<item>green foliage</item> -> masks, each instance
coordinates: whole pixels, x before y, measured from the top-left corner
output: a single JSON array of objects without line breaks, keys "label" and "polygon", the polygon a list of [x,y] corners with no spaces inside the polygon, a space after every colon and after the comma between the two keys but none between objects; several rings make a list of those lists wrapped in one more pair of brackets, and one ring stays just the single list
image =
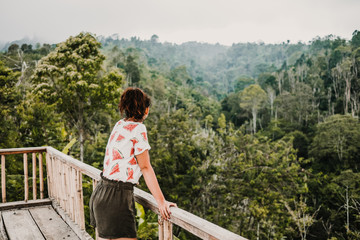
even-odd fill
[{"label": "green foliage", "polygon": [[311,146],[310,155],[316,159],[314,168],[318,170],[332,172],[352,168],[357,170],[360,168],[358,161],[360,154],[360,125],[358,121],[350,116],[339,115],[335,115],[328,118],[322,123],[318,124],[316,133]]},{"label": "green foliage", "polygon": [[[56,45],[9,44],[8,51],[0,54],[0,110],[1,114],[0,143],[2,148],[47,145],[66,150],[75,157],[83,156],[84,161],[101,170],[108,135],[119,116],[116,110],[123,84],[141,87],[152,97],[152,104],[149,117],[146,121],[151,149],[151,160],[166,199],[177,202],[178,206],[250,239],[358,239],[360,229],[359,156],[360,49],[357,43],[359,33],[355,30],[352,40],[348,41],[332,35],[314,39],[310,44],[296,43],[269,44],[241,43],[229,47],[192,42],[179,45],[159,42],[155,34],[150,40],[99,38],[103,46],[90,34],[82,33]],[[8,156],[6,161],[8,201],[23,199],[23,173],[21,156]],[[157,215],[138,206],[138,239],[157,239]],[[90,179],[83,178],[86,219],[88,215],[87,203],[92,190]],[[176,239],[198,239],[176,226],[173,233]],[[87,230],[94,234],[87,221]],[[146,189],[142,179],[140,186]]]},{"label": "green foliage", "polygon": [[95,113],[99,111],[112,111],[114,99],[118,98],[121,92],[120,88],[122,81],[122,76],[115,70],[111,71],[105,76],[100,76],[101,66],[105,57],[101,54],[99,49],[100,45],[93,36],[87,33],[81,33],[75,37],[71,37],[66,41],[59,44],[55,50],[45,57],[41,59],[32,77],[32,81],[36,86],[33,92],[41,99],[48,104],[52,104],[56,107],[57,111],[62,113],[70,128],[75,128],[78,136],[80,148],[80,158],[83,162],[84,156],[84,143],[89,132],[88,127],[93,120]]}]

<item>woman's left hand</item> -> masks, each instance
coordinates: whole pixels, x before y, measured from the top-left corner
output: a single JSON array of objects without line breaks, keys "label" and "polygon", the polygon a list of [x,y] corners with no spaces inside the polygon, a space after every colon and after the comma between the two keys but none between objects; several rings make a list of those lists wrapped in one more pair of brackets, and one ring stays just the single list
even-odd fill
[{"label": "woman's left hand", "polygon": [[168,220],[170,219],[171,211],[170,212],[170,207],[177,207],[177,204],[172,202],[167,201],[165,200],[164,202],[159,204],[159,210],[161,215],[163,219]]}]

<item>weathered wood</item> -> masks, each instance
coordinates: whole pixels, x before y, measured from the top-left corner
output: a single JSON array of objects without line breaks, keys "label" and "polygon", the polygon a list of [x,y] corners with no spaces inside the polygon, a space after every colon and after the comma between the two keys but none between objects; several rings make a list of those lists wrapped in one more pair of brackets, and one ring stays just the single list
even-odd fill
[{"label": "weathered wood", "polygon": [[36,224],[30,214],[28,210],[22,210],[24,209],[20,210],[13,210],[3,211],[2,214],[4,222],[5,227],[8,235],[10,239],[25,239],[23,240],[30,239],[35,239],[39,240],[44,239],[44,238]]},{"label": "weathered wood", "polygon": [[5,155],[1,155],[1,179],[2,195],[2,202],[5,203],[6,201],[6,175],[5,171],[6,167],[5,162]]},{"label": "weathered wood", "polygon": [[27,148],[14,148],[4,149],[0,149],[0,154],[3,155],[20,154],[24,153],[41,152],[45,152],[47,151],[47,147],[31,147]]},{"label": "weathered wood", "polygon": [[80,238],[76,234],[62,219],[55,211],[51,206],[45,206],[43,207],[30,208],[29,211],[44,236],[48,240],[53,240],[64,239],[77,240]]},{"label": "weathered wood", "polygon": [[47,147],[47,151],[53,156],[58,157],[58,161],[59,160],[63,162],[66,162],[66,164],[71,166],[79,171],[84,174],[98,181],[100,180],[100,173],[101,171],[91,166],[73,158],[73,157],[67,155],[51,147]]},{"label": "weathered wood", "polygon": [[79,170],[78,175],[78,191],[77,189],[79,196],[79,208],[80,220],[79,224],[81,228],[81,229],[85,229],[85,223],[84,206],[83,196],[82,179],[82,174]]},{"label": "weathered wood", "polygon": [[158,219],[158,226],[159,236],[159,240],[173,240],[172,227],[172,223],[166,220],[164,220],[159,214]]},{"label": "weathered wood", "polygon": [[43,153],[41,153],[43,152],[39,153],[39,173],[40,189],[40,199],[43,199],[44,197],[44,186],[43,169]]},{"label": "weathered wood", "polygon": [[164,224],[163,230],[164,228],[164,240],[173,240],[172,225],[172,223],[168,221],[165,220],[163,226]]},{"label": "weathered wood", "polygon": [[64,166],[65,170],[65,173],[64,171],[65,177],[65,185],[66,199],[66,211],[70,216],[71,211],[70,208],[71,202],[70,191],[71,193],[70,182],[70,166],[66,165]]},{"label": "weathered wood", "polygon": [[23,155],[24,175],[24,200],[27,201],[28,201],[28,192],[29,188],[28,185],[28,166],[27,155],[25,152]]},{"label": "weathered wood", "polygon": [[158,217],[158,230],[159,240],[164,240],[164,223],[163,219],[159,214]]},{"label": "weathered wood", "polygon": [[8,240],[8,238],[5,228],[2,217],[2,213],[0,211],[0,240]]},{"label": "weathered wood", "polygon": [[84,230],[80,228],[80,226],[72,221],[71,219],[58,204],[54,201],[52,201],[52,206],[61,217],[71,228],[77,235],[81,240],[93,240],[89,234]]},{"label": "weathered wood", "polygon": [[37,198],[37,181],[36,183],[37,178],[35,177],[37,177],[36,170],[37,170],[36,163],[36,153],[32,153],[32,168],[33,172],[32,170],[33,184],[33,200],[36,200]]},{"label": "weathered wood", "polygon": [[8,210],[13,209],[18,209],[31,207],[48,205],[52,204],[50,199],[42,199],[40,200],[30,200],[26,202],[25,201],[21,201],[2,203],[0,205],[0,211]]},{"label": "weathered wood", "polygon": [[[175,224],[195,235],[203,239],[218,239],[241,240],[246,240],[246,239],[236,234],[201,218],[195,215],[178,208],[171,207],[171,213],[172,211],[170,222]],[[134,188],[134,195],[135,199],[138,203],[151,210],[159,215],[157,204],[155,200],[152,195],[138,188]]]},{"label": "weathered wood", "polygon": [[46,165],[47,182],[47,186],[48,194],[49,197],[53,197],[52,190],[52,180],[53,176],[51,175],[52,173],[52,168],[51,164],[50,155],[49,153],[46,153],[45,157]]},{"label": "weathered wood", "polygon": [[71,179],[70,182],[71,192],[70,196],[71,206],[70,215],[71,219],[75,222],[76,208],[76,201],[75,203],[76,195],[75,178],[75,169],[71,167],[70,171],[70,175]]}]

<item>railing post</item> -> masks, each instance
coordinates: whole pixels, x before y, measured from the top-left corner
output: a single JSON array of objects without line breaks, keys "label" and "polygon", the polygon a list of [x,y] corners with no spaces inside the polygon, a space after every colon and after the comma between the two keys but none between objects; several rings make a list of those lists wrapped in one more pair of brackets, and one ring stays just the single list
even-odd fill
[{"label": "railing post", "polygon": [[24,199],[25,197],[24,201],[27,202],[28,200],[28,166],[27,157],[27,153],[25,153],[23,154],[24,170],[24,193],[25,191],[24,196],[25,194]]},{"label": "railing post", "polygon": [[158,230],[159,240],[164,240],[164,223],[163,219],[159,214],[158,217]]},{"label": "railing post", "polygon": [[81,229],[85,229],[85,224],[84,207],[83,198],[82,179],[82,174],[80,171],[76,170],[75,172],[76,190],[76,203],[77,219],[76,223],[80,226]]},{"label": "railing post", "polygon": [[36,180],[37,180],[36,168],[37,170],[36,165],[36,153],[32,153],[32,164],[33,172],[32,170],[33,184],[33,200],[36,200],[37,198],[37,184]]},{"label": "railing post", "polygon": [[6,183],[5,166],[5,155],[1,155],[1,178],[2,194],[2,202],[5,203],[6,201]]},{"label": "railing post", "polygon": [[173,238],[172,227],[172,223],[170,221],[164,220],[159,214],[158,218],[159,228],[159,240],[172,240]]},{"label": "railing post", "polygon": [[44,189],[43,168],[43,154],[41,151],[39,154],[39,172],[40,188],[40,199],[43,199],[44,197]]}]

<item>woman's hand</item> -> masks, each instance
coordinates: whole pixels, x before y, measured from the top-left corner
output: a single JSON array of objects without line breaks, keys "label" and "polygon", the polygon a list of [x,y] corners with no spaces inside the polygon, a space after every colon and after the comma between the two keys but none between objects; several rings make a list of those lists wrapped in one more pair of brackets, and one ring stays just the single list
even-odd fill
[{"label": "woman's hand", "polygon": [[170,212],[170,207],[177,207],[176,203],[170,202],[165,200],[164,202],[158,204],[159,210],[161,215],[163,219],[168,220],[170,219],[171,211]]}]

